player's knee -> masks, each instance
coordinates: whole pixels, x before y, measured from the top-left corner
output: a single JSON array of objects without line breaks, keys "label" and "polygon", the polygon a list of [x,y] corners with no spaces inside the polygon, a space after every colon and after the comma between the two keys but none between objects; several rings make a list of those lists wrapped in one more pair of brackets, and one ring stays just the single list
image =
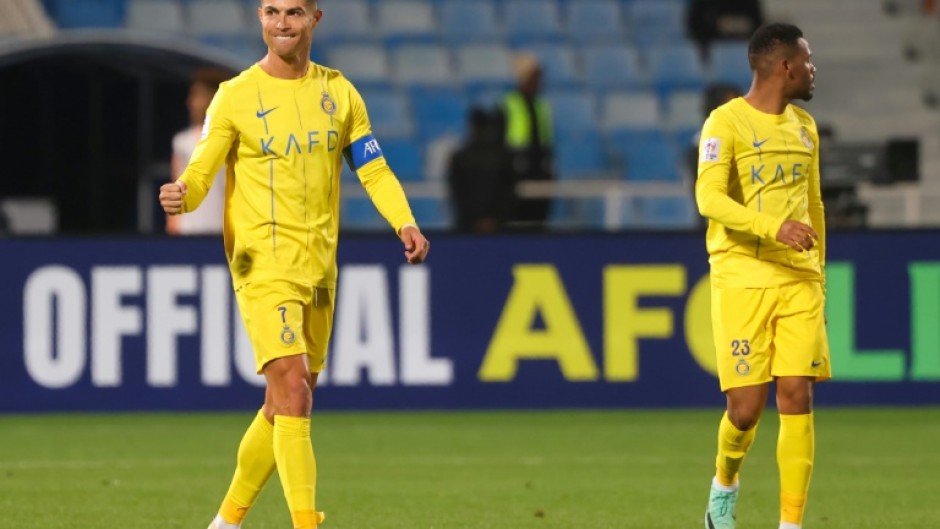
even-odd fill
[{"label": "player's knee", "polygon": [[729,419],[736,429],[743,431],[748,431],[756,427],[760,417],[760,414],[749,410],[747,411],[740,410],[736,413],[729,413]]},{"label": "player's knee", "polygon": [[802,414],[811,413],[813,402],[812,385],[808,383],[806,384],[798,384],[784,385],[778,384],[777,398],[777,406],[779,411],[784,414]]}]

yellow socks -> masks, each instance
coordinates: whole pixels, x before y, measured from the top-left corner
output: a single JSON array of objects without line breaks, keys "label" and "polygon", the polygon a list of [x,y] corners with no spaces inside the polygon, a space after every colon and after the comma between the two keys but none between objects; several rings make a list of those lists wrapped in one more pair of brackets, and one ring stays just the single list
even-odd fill
[{"label": "yellow socks", "polygon": [[718,435],[718,454],[716,458],[716,478],[721,485],[731,487],[737,482],[739,470],[744,459],[756,436],[757,425],[747,431],[738,430],[730,421],[726,411],[721,420]]},{"label": "yellow socks", "polygon": [[814,432],[813,413],[801,415],[780,415],[780,428],[777,449],[777,458],[780,474],[781,522],[797,525],[801,525],[813,467],[814,455]]},{"label": "yellow socks", "polygon": [[231,484],[220,508],[219,513],[225,522],[232,524],[240,524],[275,468],[275,462],[273,448],[273,426],[268,422],[260,410],[244,435],[237,452],[237,465]]},{"label": "yellow socks", "polygon": [[315,529],[323,519],[322,513],[316,513],[315,505],[316,466],[310,434],[310,418],[275,415],[273,442],[274,453],[279,475],[295,529]]}]

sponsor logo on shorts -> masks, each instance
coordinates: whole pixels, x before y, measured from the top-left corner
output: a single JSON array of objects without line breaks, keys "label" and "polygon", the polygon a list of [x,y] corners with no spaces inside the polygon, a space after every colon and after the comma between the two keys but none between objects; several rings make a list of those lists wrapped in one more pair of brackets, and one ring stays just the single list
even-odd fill
[{"label": "sponsor logo on shorts", "polygon": [[817,361],[813,361],[811,364],[811,367],[815,368],[820,366],[824,362],[821,360]]}]

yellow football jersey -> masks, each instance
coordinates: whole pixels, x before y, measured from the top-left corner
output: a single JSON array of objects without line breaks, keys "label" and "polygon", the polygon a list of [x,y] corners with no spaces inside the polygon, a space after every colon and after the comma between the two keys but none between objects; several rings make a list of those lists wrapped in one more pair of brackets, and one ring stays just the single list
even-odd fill
[{"label": "yellow football jersey", "polygon": [[224,229],[225,250],[236,287],[257,280],[282,279],[318,287],[335,288],[339,206],[340,177],[344,156],[379,210],[397,232],[403,225],[415,222],[400,183],[389,168],[373,135],[363,99],[341,72],[311,63],[304,78],[293,80],[271,77],[257,63],[220,87],[209,108],[201,138],[181,179],[188,187],[182,211],[193,211],[205,196],[219,167],[226,162]]},{"label": "yellow football jersey", "polygon": [[[710,220],[705,241],[710,256],[712,285],[720,287],[772,287],[803,280],[824,281],[825,229],[819,170],[819,139],[814,119],[803,109],[789,104],[781,115],[766,114],[754,108],[743,98],[736,98],[713,111],[704,124],[700,141],[696,199],[701,213]],[[792,219],[810,225],[821,237],[811,251],[798,252],[775,240],[782,223]]]}]

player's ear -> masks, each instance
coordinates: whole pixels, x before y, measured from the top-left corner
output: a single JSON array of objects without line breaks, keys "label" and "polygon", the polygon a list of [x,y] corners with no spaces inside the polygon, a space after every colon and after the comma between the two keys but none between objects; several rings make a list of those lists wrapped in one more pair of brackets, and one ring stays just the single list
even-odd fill
[{"label": "player's ear", "polygon": [[788,79],[792,79],[794,77],[792,67],[793,65],[788,56],[781,59],[781,66],[786,75]]},{"label": "player's ear", "polygon": [[323,11],[320,9],[316,9],[313,14],[314,24],[314,26],[318,25],[323,15]]}]

